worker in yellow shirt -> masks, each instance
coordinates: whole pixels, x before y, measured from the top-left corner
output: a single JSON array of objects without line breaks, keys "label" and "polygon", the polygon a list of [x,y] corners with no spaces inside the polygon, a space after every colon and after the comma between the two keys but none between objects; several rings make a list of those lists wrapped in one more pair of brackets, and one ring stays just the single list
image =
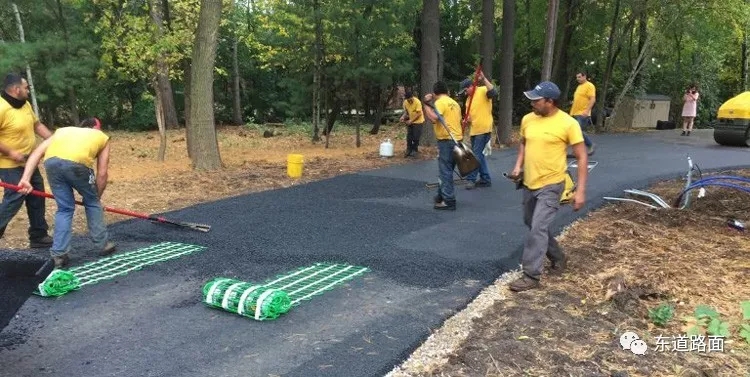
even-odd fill
[{"label": "worker in yellow shirt", "polygon": [[479,85],[473,90],[471,79],[465,79],[461,84],[461,90],[459,94],[466,93],[467,95],[465,106],[470,113],[466,119],[469,125],[472,149],[473,153],[479,162],[480,168],[466,176],[467,184],[465,189],[471,189],[491,186],[491,178],[488,167],[487,161],[483,152],[491,138],[491,133],[494,125],[492,113],[492,103],[497,94],[495,88],[489,79],[486,78],[480,69],[477,77]]},{"label": "worker in yellow shirt", "polygon": [[418,98],[414,96],[412,90],[405,90],[403,105],[404,112],[400,119],[401,122],[405,122],[407,126],[407,145],[404,157],[415,157],[419,152],[418,148],[422,130],[425,119],[422,110],[422,103]]},{"label": "worker in yellow shirt", "polygon": [[[438,193],[435,198],[434,208],[438,210],[456,210],[456,201],[453,180],[453,172],[456,165],[452,152],[456,143],[452,140],[460,141],[464,138],[461,126],[461,109],[459,104],[448,95],[447,85],[441,81],[437,81],[433,87],[433,92],[425,95],[424,100],[426,105],[424,109],[427,116],[433,124],[435,136],[437,140],[438,152],[439,182]],[[441,124],[438,114],[442,117],[445,125]]]},{"label": "worker in yellow shirt", "polygon": [[[49,138],[52,134],[49,130],[37,117],[28,101],[29,95],[29,84],[20,74],[10,73],[5,77],[0,100],[0,180],[7,183],[14,184],[18,182],[22,175],[26,158],[32,151],[37,142],[36,138],[37,134],[44,139]],[[45,198],[33,196],[25,196],[14,190],[6,188],[0,206],[0,238],[4,235],[7,225],[18,212],[24,203],[27,209],[29,224],[28,232],[30,248],[46,248],[52,245],[52,239],[48,234],[48,225],[45,218]],[[44,181],[38,169],[34,169],[29,176],[30,182],[35,190],[44,191]]]},{"label": "worker in yellow shirt", "polygon": [[[90,118],[83,121],[80,127],[64,127],[56,130],[52,137],[40,144],[29,157],[19,184],[21,193],[28,194],[33,188],[29,180],[43,156],[44,164],[50,187],[58,207],[55,217],[55,226],[52,245],[50,251],[56,267],[63,267],[68,264],[72,232],[72,224],[75,207],[74,189],[81,196],[85,210],[89,234],[100,255],[105,256],[114,252],[116,247],[114,243],[110,242],[100,199],[107,185],[109,157],[110,150],[109,137],[96,127],[101,123],[95,118]],[[96,161],[96,172],[92,169]]]},{"label": "worker in yellow shirt", "polygon": [[583,71],[579,71],[576,75],[576,79],[578,85],[574,93],[572,105],[569,114],[576,119],[581,129],[588,155],[594,154],[594,144],[583,130],[587,127],[592,124],[591,115],[593,107],[596,101],[596,90],[594,84],[589,81],[587,73]]},{"label": "worker in yellow shirt", "polygon": [[[531,90],[524,92],[525,96],[530,99],[533,111],[522,118],[520,131],[521,141],[519,147],[517,160],[511,176],[519,176],[523,171],[523,203],[524,223],[530,230],[525,239],[522,258],[523,276],[509,285],[512,291],[523,291],[539,287],[543,269],[545,254],[551,261],[550,274],[561,274],[566,268],[567,258],[550,232],[550,227],[559,208],[567,173],[567,148],[571,145],[580,167],[588,164],[582,133],[577,121],[559,108],[560,91],[556,84],[547,81],[538,84]],[[585,191],[588,169],[578,168],[577,187],[572,201],[575,212],[584,206],[585,200]]]}]

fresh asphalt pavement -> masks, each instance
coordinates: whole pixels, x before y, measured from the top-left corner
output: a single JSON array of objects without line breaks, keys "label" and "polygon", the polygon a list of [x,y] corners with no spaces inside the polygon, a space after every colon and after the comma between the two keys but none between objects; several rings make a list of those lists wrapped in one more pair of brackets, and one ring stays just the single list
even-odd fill
[{"label": "fresh asphalt pavement", "polygon": [[[85,287],[55,299],[32,296],[0,335],[0,376],[70,375],[75,376],[382,376],[405,359],[445,319],[460,310],[499,275],[518,266],[525,229],[521,219],[521,192],[501,176],[515,162],[515,150],[495,150],[489,158],[493,187],[469,191],[457,185],[457,210],[444,212],[432,210],[433,189],[427,189],[424,183],[436,181],[437,164],[432,160],[343,176],[293,187],[228,198],[165,214],[169,218],[212,225],[208,234],[132,219],[111,225],[111,234],[122,252],[166,241],[204,245],[204,251],[143,268],[118,278]],[[750,165],[750,148],[720,147],[713,142],[710,131],[696,131],[692,137],[680,137],[676,130],[624,135],[593,135],[598,150],[591,159],[599,163],[589,176],[587,209],[576,213],[566,206],[555,221],[555,231],[604,202],[602,196],[623,196],[622,189],[641,188],[658,179],[683,177],[687,171],[687,154],[703,170]],[[214,277],[229,277],[255,283],[315,262],[337,262],[369,267],[371,272],[296,307],[276,320],[261,322],[205,306],[201,301],[203,284]],[[73,253],[74,265],[95,259],[89,251],[81,249]]]}]

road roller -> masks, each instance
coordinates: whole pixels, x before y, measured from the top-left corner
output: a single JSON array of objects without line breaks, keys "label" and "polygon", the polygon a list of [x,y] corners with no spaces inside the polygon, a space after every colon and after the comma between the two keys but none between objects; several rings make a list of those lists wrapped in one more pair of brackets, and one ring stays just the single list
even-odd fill
[{"label": "road roller", "polygon": [[716,142],[721,145],[732,146],[750,146],[750,91],[747,91],[730,99],[719,107],[716,121],[713,123],[714,131],[713,135]]}]

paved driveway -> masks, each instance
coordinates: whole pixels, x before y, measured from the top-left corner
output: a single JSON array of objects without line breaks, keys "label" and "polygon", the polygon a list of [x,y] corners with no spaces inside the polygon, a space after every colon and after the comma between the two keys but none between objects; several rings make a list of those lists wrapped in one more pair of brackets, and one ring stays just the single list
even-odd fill
[{"label": "paved driveway", "polygon": [[[122,251],[166,241],[183,242],[207,246],[205,251],[135,271],[126,276],[87,287],[56,299],[30,298],[0,335],[0,373],[4,376],[42,376],[47,375],[100,376],[382,376],[407,357],[445,319],[465,307],[478,292],[505,271],[517,267],[524,229],[520,215],[520,194],[501,174],[512,167],[516,151],[494,151],[490,158],[494,187],[469,192],[459,187],[457,212],[438,212],[431,208],[432,191],[423,184],[436,180],[436,163],[432,161],[343,176],[300,186],[225,199],[169,213],[168,218],[212,224],[212,231],[206,234],[159,226],[139,219],[114,224],[111,230]],[[592,159],[600,162],[589,177],[589,210],[601,204],[603,196],[620,195],[623,188],[641,187],[658,178],[674,178],[685,174],[688,153],[702,169],[750,165],[750,148],[726,148],[713,144],[710,131],[699,131],[689,138],[679,136],[679,130],[633,135],[593,135],[599,149]],[[259,322],[207,307],[200,302],[203,283],[219,275],[246,281],[260,281],[314,262],[340,262],[370,267],[372,272],[297,307],[275,321]],[[556,230],[581,215],[566,208],[557,219]],[[83,251],[74,255],[76,264],[93,259]]]}]

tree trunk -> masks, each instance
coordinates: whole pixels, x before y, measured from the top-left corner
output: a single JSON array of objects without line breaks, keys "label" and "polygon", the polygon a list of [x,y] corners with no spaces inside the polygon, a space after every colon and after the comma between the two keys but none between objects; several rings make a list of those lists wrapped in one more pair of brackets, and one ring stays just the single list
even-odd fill
[{"label": "tree trunk", "polygon": [[603,115],[603,109],[607,99],[607,92],[610,78],[614,64],[614,55],[613,51],[615,43],[615,36],[617,28],[617,21],[620,16],[620,10],[621,0],[615,0],[612,21],[610,27],[610,34],[608,40],[606,66],[601,90],[598,91],[596,108],[598,108],[598,112],[596,128],[598,132],[603,129],[604,118]]},{"label": "tree trunk", "polygon": [[[648,34],[648,12],[644,11],[641,15],[639,22],[639,33],[638,46],[637,51],[643,51]],[[639,88],[643,86],[643,76],[638,72],[634,80],[634,86]],[[643,60],[639,60],[635,67],[637,72],[641,71],[642,66],[645,62]]]},{"label": "tree trunk", "polygon": [[190,90],[191,104],[189,119],[190,132],[188,134],[193,140],[193,152],[192,161],[194,170],[215,170],[223,167],[219,151],[214,118],[214,101],[213,92],[214,70],[218,36],[222,10],[222,0],[201,0],[198,24],[193,49]]},{"label": "tree trunk", "polygon": [[489,80],[492,76],[493,72],[493,64],[495,49],[495,26],[494,22],[495,14],[495,0],[483,0],[482,5],[482,45],[481,43],[482,69],[484,74]]},{"label": "tree trunk", "polygon": [[747,91],[748,85],[747,86],[748,80],[748,56],[747,32],[743,29],[742,36],[743,38],[741,48],[741,54],[742,52],[741,60],[741,92]]},{"label": "tree trunk", "polygon": [[186,144],[188,157],[192,159],[195,154],[193,150],[194,146],[192,134],[191,130],[190,121],[191,102],[190,98],[191,82],[191,67],[189,59],[186,59],[184,63],[184,70],[185,74],[184,79],[184,110],[185,118],[186,140]]},{"label": "tree trunk", "polygon": [[570,44],[577,21],[575,16],[576,0],[563,0],[564,11],[563,16],[564,23],[562,26],[562,35],[559,43],[556,45],[554,63],[551,77],[561,88],[561,98],[567,98],[570,80],[568,78],[569,73],[568,68]]},{"label": "tree trunk", "polygon": [[[531,71],[532,63],[531,44],[532,46],[531,37],[531,32],[530,17],[525,17],[526,44],[525,42],[526,50],[526,63],[525,67],[526,73],[525,77],[526,79],[525,88],[530,88],[532,84],[532,76]],[[526,16],[531,14],[531,7],[530,0],[525,0],[525,12]]]},{"label": "tree trunk", "polygon": [[[313,0],[313,6],[315,29],[315,51],[314,64],[313,87],[313,128],[312,141],[316,142],[320,140],[319,131],[319,127],[321,118],[320,114],[321,78],[323,52],[322,39],[322,21],[320,11],[320,0]],[[328,137],[326,137],[326,143],[325,147],[328,148]]]},{"label": "tree trunk", "polygon": [[239,126],[244,124],[242,113],[240,85],[240,78],[238,58],[238,54],[239,40],[235,32],[232,44],[232,86],[233,108],[233,123]]},{"label": "tree trunk", "polygon": [[[39,118],[39,111],[37,101],[35,88],[33,82],[30,66],[27,62],[26,67],[27,78],[26,78],[29,85],[32,102],[33,111]],[[19,32],[19,36],[21,44],[25,43],[24,29],[20,15],[19,9],[14,2],[12,5],[16,20]]]},{"label": "tree trunk", "polygon": [[541,81],[546,81],[551,79],[551,73],[553,61],[553,57],[555,42],[556,29],[559,3],[559,0],[548,0],[548,8],[545,41],[543,55],[543,66],[541,74]]},{"label": "tree trunk", "polygon": [[516,6],[515,0],[503,0],[503,10],[500,69],[499,86],[499,107],[498,130],[497,135],[499,143],[507,145],[511,143],[511,138],[513,119],[513,102],[514,56],[514,34]]},{"label": "tree trunk", "polygon": [[[438,75],[440,40],[440,27],[439,0],[423,0],[423,5],[421,25],[421,30],[422,36],[420,57],[421,73],[420,86],[422,94],[431,93],[433,89],[433,85],[438,81]],[[427,126],[423,130],[420,140],[420,145],[431,146],[435,144],[435,136],[433,127]]]},{"label": "tree trunk", "polygon": [[157,91],[157,97],[155,100],[155,114],[157,122],[158,129],[160,137],[160,143],[159,148],[157,154],[157,161],[161,162],[165,161],[166,145],[166,133],[163,108],[159,99],[160,92]]},{"label": "tree trunk", "polygon": [[80,123],[80,118],[77,103],[77,97],[75,89],[71,86],[68,90],[68,98],[70,102],[71,114],[71,120],[75,126]]},{"label": "tree trunk", "polygon": [[[156,97],[160,99],[160,106],[162,107],[164,115],[165,127],[171,129],[177,129],[179,125],[169,73],[169,67],[161,53],[157,58],[156,65],[156,81],[155,90],[161,93]],[[164,9],[161,0],[150,0],[150,14],[155,27],[155,36],[156,40],[162,39],[164,34],[163,16],[162,15]]]}]

